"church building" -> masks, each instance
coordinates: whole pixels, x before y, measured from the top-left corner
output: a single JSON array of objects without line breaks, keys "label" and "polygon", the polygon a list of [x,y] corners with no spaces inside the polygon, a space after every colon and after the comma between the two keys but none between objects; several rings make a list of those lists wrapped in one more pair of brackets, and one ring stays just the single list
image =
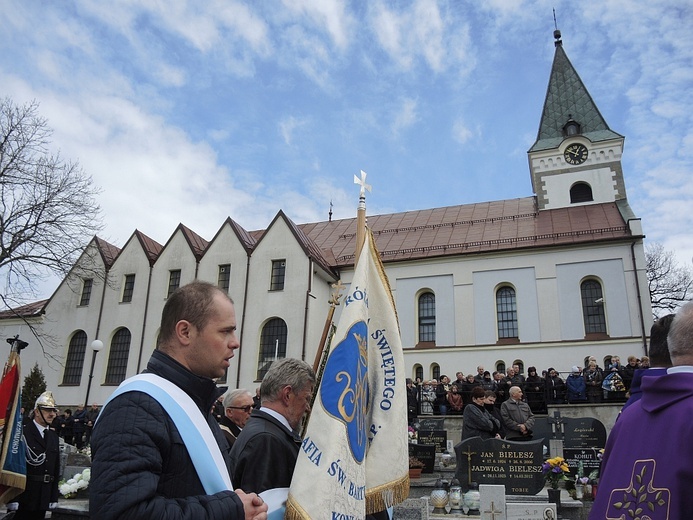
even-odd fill
[{"label": "church building", "polygon": [[[516,364],[566,372],[595,355],[601,367],[612,356],[645,355],[652,316],[646,274],[641,221],[629,207],[621,161],[625,137],[610,129],[566,54],[556,30],[555,52],[537,137],[527,154],[534,195],[528,197],[367,216],[388,276],[397,307],[407,376],[428,379],[461,371],[474,374],[478,364],[493,372]],[[312,365],[322,334],[334,283],[351,283],[356,239],[356,218],[297,224],[281,209],[265,230],[248,231],[229,217],[209,241],[181,223],[163,246],[136,229],[121,248],[94,237],[70,273],[48,300],[0,314],[0,333],[9,338],[17,334],[31,345],[21,353],[25,374],[37,361],[61,405],[104,402],[122,380],[143,370],[156,343],[162,308],[174,289],[197,278],[216,284],[234,299],[241,344],[221,385],[255,390],[273,360],[285,357],[303,358]],[[27,321],[41,332],[43,347],[32,337]]]}]

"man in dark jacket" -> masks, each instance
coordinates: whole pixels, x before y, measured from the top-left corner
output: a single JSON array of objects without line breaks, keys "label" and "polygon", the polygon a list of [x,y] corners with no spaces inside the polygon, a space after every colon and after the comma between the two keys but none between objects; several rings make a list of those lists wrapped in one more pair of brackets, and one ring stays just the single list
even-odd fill
[{"label": "man in dark jacket", "polygon": [[23,434],[26,444],[26,462],[27,474],[25,491],[15,499],[14,503],[8,504],[8,511],[18,508],[14,519],[19,520],[32,520],[45,518],[46,511],[56,505],[58,501],[58,484],[60,473],[60,462],[59,439],[55,431],[51,430],[50,426],[57,415],[57,410],[53,396],[51,392],[44,392],[38,398],[33,412],[23,423]]},{"label": "man in dark jacket", "polygon": [[[237,490],[207,494],[178,426],[156,399],[143,391],[129,391],[112,399],[102,410],[92,434],[92,468],[90,489],[90,517],[100,519],[144,520],[154,518],[175,518],[181,520],[266,520],[267,506],[260,497]],[[214,286],[203,282],[194,282],[180,288],[169,297],[164,307],[158,342],[145,371],[158,376],[171,383],[187,394],[201,414],[191,418],[198,427],[211,429],[214,446],[207,445],[211,454],[216,453],[228,467],[228,445],[210,410],[218,395],[215,379],[223,375],[239,344],[235,335],[236,321],[233,303],[226,294]]]},{"label": "man in dark jacket", "polygon": [[302,439],[298,433],[303,416],[310,411],[310,402],[315,382],[315,375],[312,368],[302,360],[286,358],[274,362],[264,377],[261,386],[261,409],[253,411],[250,418],[231,449],[231,474],[233,486],[258,493],[275,488],[289,488]]},{"label": "man in dark jacket", "polygon": [[229,445],[229,449],[233,446],[240,433],[245,426],[250,416],[253,406],[253,397],[249,391],[244,389],[229,390],[223,397],[222,404],[224,412],[220,422],[220,426]]},{"label": "man in dark jacket", "polygon": [[85,444],[90,446],[90,440],[94,425],[98,417],[100,409],[96,403],[93,403],[90,409],[86,413],[85,436]]},{"label": "man in dark jacket", "polygon": [[84,437],[86,429],[87,413],[83,404],[79,404],[72,416],[73,420],[73,430],[75,446],[79,450],[84,447]]}]

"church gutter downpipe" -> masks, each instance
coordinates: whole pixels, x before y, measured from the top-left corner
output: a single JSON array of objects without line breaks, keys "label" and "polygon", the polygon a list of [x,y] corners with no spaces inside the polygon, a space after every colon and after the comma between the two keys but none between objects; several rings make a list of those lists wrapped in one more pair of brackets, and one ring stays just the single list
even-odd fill
[{"label": "church gutter downpipe", "polygon": [[648,355],[647,340],[647,336],[644,322],[641,291],[638,276],[638,272],[635,251],[636,240],[631,243],[631,258],[633,266],[634,276],[636,287],[636,291],[638,302],[638,310],[644,352],[644,355]]},{"label": "church gutter downpipe", "polygon": [[[239,344],[242,345],[243,341],[242,341],[245,328],[246,313],[248,300],[249,278],[251,255],[250,250],[247,253],[247,259],[245,280],[243,302],[243,311],[241,319],[241,323],[239,337]],[[235,383],[236,388],[240,388],[240,372],[242,352],[243,348],[238,348],[237,353],[236,384]]]},{"label": "church gutter downpipe", "polygon": [[307,283],[308,287],[306,291],[304,313],[303,327],[302,344],[301,360],[305,361],[306,357],[307,331],[309,308],[309,301],[312,296],[311,291],[312,293],[313,266],[314,264],[312,257],[309,256],[308,258],[309,264],[308,279]]},{"label": "church gutter downpipe", "polygon": [[146,329],[146,325],[147,321],[150,298],[151,284],[153,272],[153,266],[150,261],[150,266],[149,271],[145,304],[141,335],[140,346],[138,355],[137,370],[138,375],[141,370],[142,359]]}]

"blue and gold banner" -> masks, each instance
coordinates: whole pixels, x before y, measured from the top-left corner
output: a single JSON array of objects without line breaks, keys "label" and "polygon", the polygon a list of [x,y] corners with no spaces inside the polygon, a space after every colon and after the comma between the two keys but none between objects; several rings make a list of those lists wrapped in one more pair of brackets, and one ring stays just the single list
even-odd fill
[{"label": "blue and gold banner", "polygon": [[0,386],[0,504],[5,504],[24,491],[26,483],[26,463],[24,442],[22,438],[23,428],[21,410],[21,389],[19,384],[20,374],[20,358],[17,352],[12,351],[6,365]]},{"label": "blue and gold banner", "polygon": [[287,504],[286,519],[363,519],[365,515],[383,510],[406,499],[409,485],[408,472],[406,389],[402,347],[395,307],[388,281],[369,232],[343,304],[343,308],[325,367],[294,473]]}]

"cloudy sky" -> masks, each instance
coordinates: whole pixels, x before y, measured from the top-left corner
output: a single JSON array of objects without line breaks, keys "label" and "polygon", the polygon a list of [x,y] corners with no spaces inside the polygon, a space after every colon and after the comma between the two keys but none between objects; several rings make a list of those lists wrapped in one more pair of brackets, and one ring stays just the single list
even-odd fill
[{"label": "cloudy sky", "polygon": [[138,0],[47,2],[0,0],[0,94],[20,104],[35,100],[54,131],[52,144],[67,158],[78,161],[102,190],[99,200],[105,224],[101,237],[120,247],[137,228],[163,245],[180,222],[210,240],[228,215],[248,230],[265,228],[280,208],[297,223],[327,219],[331,201],[335,218],[354,217],[358,194],[352,175],[364,169],[374,190],[368,197],[368,214],[374,214],[528,196],[532,194],[526,151],[535,141],[554,52],[554,7],[566,52],[612,130],[626,136],[623,164],[629,202],[642,221],[649,241],[661,242],[689,266],[693,255],[693,31],[693,6],[689,0],[528,1],[514,0],[411,0],[407,1],[271,0],[261,1],[209,0],[202,2]]}]

